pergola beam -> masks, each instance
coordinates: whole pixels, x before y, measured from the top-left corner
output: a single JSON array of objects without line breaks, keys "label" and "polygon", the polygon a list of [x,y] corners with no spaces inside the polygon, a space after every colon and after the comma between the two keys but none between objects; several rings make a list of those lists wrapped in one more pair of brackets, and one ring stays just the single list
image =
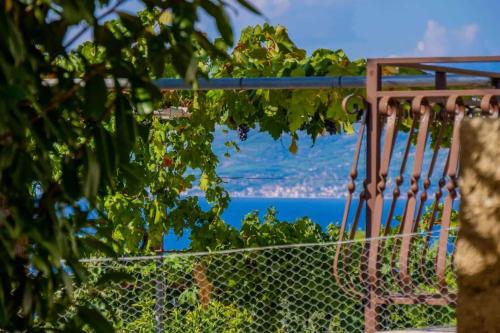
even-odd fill
[{"label": "pergola beam", "polygon": [[[198,90],[202,91],[211,90],[251,90],[260,89],[281,90],[304,89],[329,89],[352,88],[365,88],[366,82],[366,76],[332,76],[312,77],[266,77],[244,78],[223,78],[199,79],[196,86],[191,85],[182,79],[168,78],[162,78],[154,81],[155,85],[162,90]],[[434,75],[401,75],[399,76],[384,76],[382,79],[382,86],[389,89],[416,88],[416,87],[427,88],[435,86],[435,79]],[[466,75],[447,75],[447,85],[450,86],[472,88],[482,88],[495,86],[492,78]],[[45,85],[52,86],[59,84],[57,79],[45,79]],[[106,86],[110,89],[115,88],[114,79],[106,79]],[[127,88],[129,85],[129,81],[120,78],[119,83],[122,88]],[[75,82],[81,82],[81,79],[75,79]]]},{"label": "pergola beam", "polygon": [[[162,78],[155,81],[156,85],[163,90],[244,90],[267,89],[275,90],[296,89],[328,89],[351,88],[365,88],[366,82],[366,77],[362,76],[327,76],[323,77],[269,77],[247,78],[226,78],[200,79],[196,88],[181,79]],[[382,86],[385,88],[396,88],[435,87],[435,79],[434,75],[418,75],[402,76],[386,76],[382,78]],[[492,87],[492,78],[466,75],[447,75],[447,82],[448,86],[466,87]]]}]

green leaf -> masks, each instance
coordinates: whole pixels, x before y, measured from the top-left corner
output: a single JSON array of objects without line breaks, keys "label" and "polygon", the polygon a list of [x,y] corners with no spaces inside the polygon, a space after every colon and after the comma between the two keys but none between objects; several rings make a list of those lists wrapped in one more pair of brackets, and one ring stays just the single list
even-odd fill
[{"label": "green leaf", "polygon": [[152,113],[154,109],[154,101],[160,98],[161,95],[157,87],[150,82],[148,83],[144,82],[140,82],[140,83],[134,86],[133,93],[133,98],[132,100],[136,107],[139,114],[148,115]]},{"label": "green leaf", "polygon": [[164,25],[168,25],[172,24],[174,17],[172,11],[168,10],[166,10],[162,12],[158,19],[159,23],[163,24]]},{"label": "green leaf", "polygon": [[68,159],[63,162],[62,167],[62,184],[66,193],[72,198],[77,200],[80,196],[80,188],[78,174],[78,162],[73,159]]},{"label": "green leaf", "polygon": [[261,15],[261,12],[254,6],[249,2],[245,0],[237,0],[238,3],[255,14],[260,15]]},{"label": "green leaf", "polygon": [[60,0],[56,1],[62,6],[62,14],[69,24],[74,24],[78,23],[83,20],[87,20],[87,23],[92,24],[94,20],[95,1],[91,0]]},{"label": "green leaf", "polygon": [[107,26],[103,25],[97,25],[94,29],[94,34],[95,42],[101,45],[106,45],[106,56],[110,58],[119,57],[122,55],[122,48],[126,46],[125,42],[119,39],[109,30]]},{"label": "green leaf", "polygon": [[137,135],[136,121],[129,103],[125,97],[120,93],[116,96],[115,106],[116,104],[115,119],[115,129],[116,139],[118,143],[116,147],[120,163],[125,164],[129,163],[130,159],[130,152],[135,142]]},{"label": "green leaf", "polygon": [[207,191],[209,186],[209,178],[206,174],[202,174],[202,175],[200,179],[200,189],[203,191]]},{"label": "green leaf", "polygon": [[108,333],[115,332],[114,328],[108,320],[98,311],[96,309],[84,307],[78,307],[78,315],[85,323],[91,327],[98,333]]},{"label": "green leaf", "polygon": [[115,12],[117,13],[121,20],[123,24],[127,29],[133,33],[137,33],[143,29],[143,26],[139,17],[134,15],[129,14],[125,12],[119,11]]},{"label": "green leaf", "polygon": [[226,52],[224,52],[222,47],[221,46],[217,47],[216,45],[212,44],[206,36],[205,34],[197,32],[195,35],[196,39],[200,45],[210,56],[215,58],[218,57],[226,59],[230,59]]},{"label": "green leaf", "polygon": [[105,129],[101,127],[97,129],[97,134],[95,138],[95,142],[96,152],[100,162],[103,179],[107,184],[113,187],[114,177],[116,173],[116,159],[114,146],[114,142],[112,134]]},{"label": "green leaf", "polygon": [[96,286],[102,286],[108,284],[112,282],[126,282],[133,281],[134,279],[133,275],[130,274],[126,272],[120,271],[110,271],[101,275],[96,283]]},{"label": "green leaf", "polygon": [[84,180],[83,189],[84,196],[90,200],[94,200],[98,190],[100,182],[101,171],[101,167],[96,157],[94,152],[89,149],[87,149],[86,159],[87,163],[85,170],[85,176]]},{"label": "green leaf", "polygon": [[306,120],[308,116],[313,116],[316,110],[314,103],[314,97],[313,92],[303,90],[299,90],[293,92],[289,109],[288,114],[289,125],[290,131],[294,132],[297,131]]},{"label": "green leaf", "polygon": [[109,257],[116,257],[116,253],[113,249],[112,247],[97,239],[92,237],[86,237],[84,238],[80,238],[79,241],[86,247],[91,250],[95,250],[100,251],[105,255]]},{"label": "green leaf", "polygon": [[345,117],[345,114],[343,110],[342,109],[341,104],[334,101],[329,105],[326,114],[328,119],[339,120]]},{"label": "green leaf", "polygon": [[305,76],[305,69],[302,67],[298,67],[291,71],[290,76],[294,77],[298,77]]},{"label": "green leaf", "polygon": [[87,114],[90,118],[94,120],[98,120],[102,116],[106,109],[107,93],[107,89],[105,83],[104,77],[101,75],[96,75],[86,82],[85,87],[85,110]]},{"label": "green leaf", "polygon": [[34,300],[33,297],[35,294],[33,289],[33,285],[30,281],[24,286],[22,305],[21,310],[22,308],[22,315],[26,316],[27,315],[31,312],[31,309],[33,305]]},{"label": "green leaf", "polygon": [[185,290],[179,295],[179,303],[182,304],[192,305],[192,306],[197,304],[198,300],[198,290],[195,288],[189,288]]},{"label": "green leaf", "polygon": [[[5,43],[16,65],[20,63],[25,60],[26,52],[26,47],[23,43],[23,37],[21,32],[17,26],[10,20],[6,19],[3,15],[0,19],[3,19],[0,22],[0,28],[4,29],[4,33],[2,33],[2,39],[4,39],[3,43]],[[2,87],[6,87],[6,85],[2,84]]]},{"label": "green leaf", "polygon": [[201,2],[202,8],[211,16],[215,19],[218,30],[221,34],[222,38],[223,38],[227,45],[233,45],[234,40],[233,39],[233,33],[232,28],[229,22],[229,19],[226,13],[223,5],[215,5],[211,0],[205,0]]},{"label": "green leaf", "polygon": [[144,189],[144,169],[140,164],[136,163],[132,163],[128,164],[121,165],[121,171],[123,172],[125,189],[124,187],[123,192],[130,195],[136,195]]}]

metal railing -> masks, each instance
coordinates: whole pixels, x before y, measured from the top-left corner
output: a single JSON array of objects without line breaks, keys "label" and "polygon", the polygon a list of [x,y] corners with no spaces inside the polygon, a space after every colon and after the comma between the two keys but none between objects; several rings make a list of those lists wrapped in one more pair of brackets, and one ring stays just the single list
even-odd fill
[{"label": "metal railing", "polygon": [[[470,70],[453,67],[453,63],[492,61],[500,62],[500,57],[474,57],[469,58],[435,58],[369,59],[367,63],[366,112],[360,131],[348,188],[349,193],[341,229],[341,239],[352,239],[360,232],[364,232],[367,239],[371,239],[364,248],[365,260],[361,261],[356,271],[363,282],[364,288],[355,290],[350,283],[342,283],[339,267],[353,256],[350,247],[337,246],[334,262],[334,275],[343,289],[368,300],[365,307],[365,332],[374,333],[379,329],[382,321],[380,310],[388,304],[422,304],[446,306],[455,306],[456,294],[450,287],[446,277],[450,268],[447,262],[450,254],[449,231],[452,221],[453,205],[458,195],[459,157],[460,151],[459,128],[463,118],[475,116],[498,119],[499,109],[497,99],[500,94],[498,83],[499,73]],[[435,87],[431,90],[386,90],[383,84],[382,70],[384,66],[408,67],[435,72]],[[412,256],[426,257],[434,246],[436,250],[431,274],[437,278],[436,290],[420,289],[413,272],[421,270],[426,265],[423,261],[416,266],[409,261]],[[449,73],[481,76],[490,81],[491,86],[484,89],[449,89]],[[386,252],[386,243],[376,239],[393,231],[403,236],[420,231],[438,233],[436,245],[426,238],[419,248],[414,248],[415,239],[411,236],[401,238],[391,247],[390,254]],[[398,133],[406,126],[408,133],[402,158],[393,162],[401,164],[393,186],[388,188],[388,174]],[[358,173],[358,160],[362,150],[362,140],[366,137],[366,178],[362,180],[363,186],[359,192],[359,202],[354,217],[349,218],[352,198],[356,191],[355,181]],[[399,287],[388,294],[380,294],[380,287],[386,283],[381,271],[381,263],[388,259],[391,274]],[[398,201],[404,201],[404,212],[401,221],[394,220],[394,208]],[[433,197],[430,216],[425,220],[421,217],[429,197]],[[442,151],[446,160],[443,170],[435,170],[436,160]],[[390,206],[387,217],[383,219],[386,196],[390,191]],[[440,177],[434,191],[430,192],[431,180],[436,172]],[[358,222],[363,207],[366,211],[366,226],[360,226]],[[431,150],[430,158],[424,171],[424,158],[426,150]],[[409,186],[406,196],[401,196],[403,185]],[[348,112],[349,98],[344,101],[344,110]]]}]

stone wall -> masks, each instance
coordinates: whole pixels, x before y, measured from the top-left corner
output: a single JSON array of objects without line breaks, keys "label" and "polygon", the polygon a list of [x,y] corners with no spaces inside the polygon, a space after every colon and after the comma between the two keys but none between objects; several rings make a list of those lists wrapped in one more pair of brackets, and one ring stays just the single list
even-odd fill
[{"label": "stone wall", "polygon": [[472,119],[464,119],[461,130],[461,149],[460,172],[461,204],[459,219],[461,224],[457,244],[457,251],[455,259],[459,288],[457,314],[459,333],[500,332],[500,120]]}]

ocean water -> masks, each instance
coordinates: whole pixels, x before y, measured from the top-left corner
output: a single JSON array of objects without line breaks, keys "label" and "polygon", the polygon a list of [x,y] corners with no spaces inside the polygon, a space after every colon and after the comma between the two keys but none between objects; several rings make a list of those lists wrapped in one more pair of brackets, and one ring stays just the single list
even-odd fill
[{"label": "ocean water", "polygon": [[[264,216],[268,208],[273,207],[277,210],[279,219],[285,221],[292,222],[299,218],[306,216],[310,218],[324,229],[328,224],[333,223],[340,224],[343,215],[345,204],[345,199],[331,198],[322,199],[294,198],[233,198],[228,208],[222,215],[225,222],[237,228],[239,228],[245,215],[252,211],[257,210],[260,216]],[[171,232],[164,237],[164,250],[176,250],[188,248],[190,243],[189,236],[187,229],[183,236],[178,237]],[[402,215],[404,208],[405,201],[399,200],[396,206],[395,215]],[[357,200],[353,200],[350,213],[349,220],[353,219],[358,202]],[[386,199],[383,220],[387,216],[389,208],[390,201]],[[363,210],[360,220],[360,228],[364,228],[365,221]],[[202,206],[208,206],[205,202]]]}]

